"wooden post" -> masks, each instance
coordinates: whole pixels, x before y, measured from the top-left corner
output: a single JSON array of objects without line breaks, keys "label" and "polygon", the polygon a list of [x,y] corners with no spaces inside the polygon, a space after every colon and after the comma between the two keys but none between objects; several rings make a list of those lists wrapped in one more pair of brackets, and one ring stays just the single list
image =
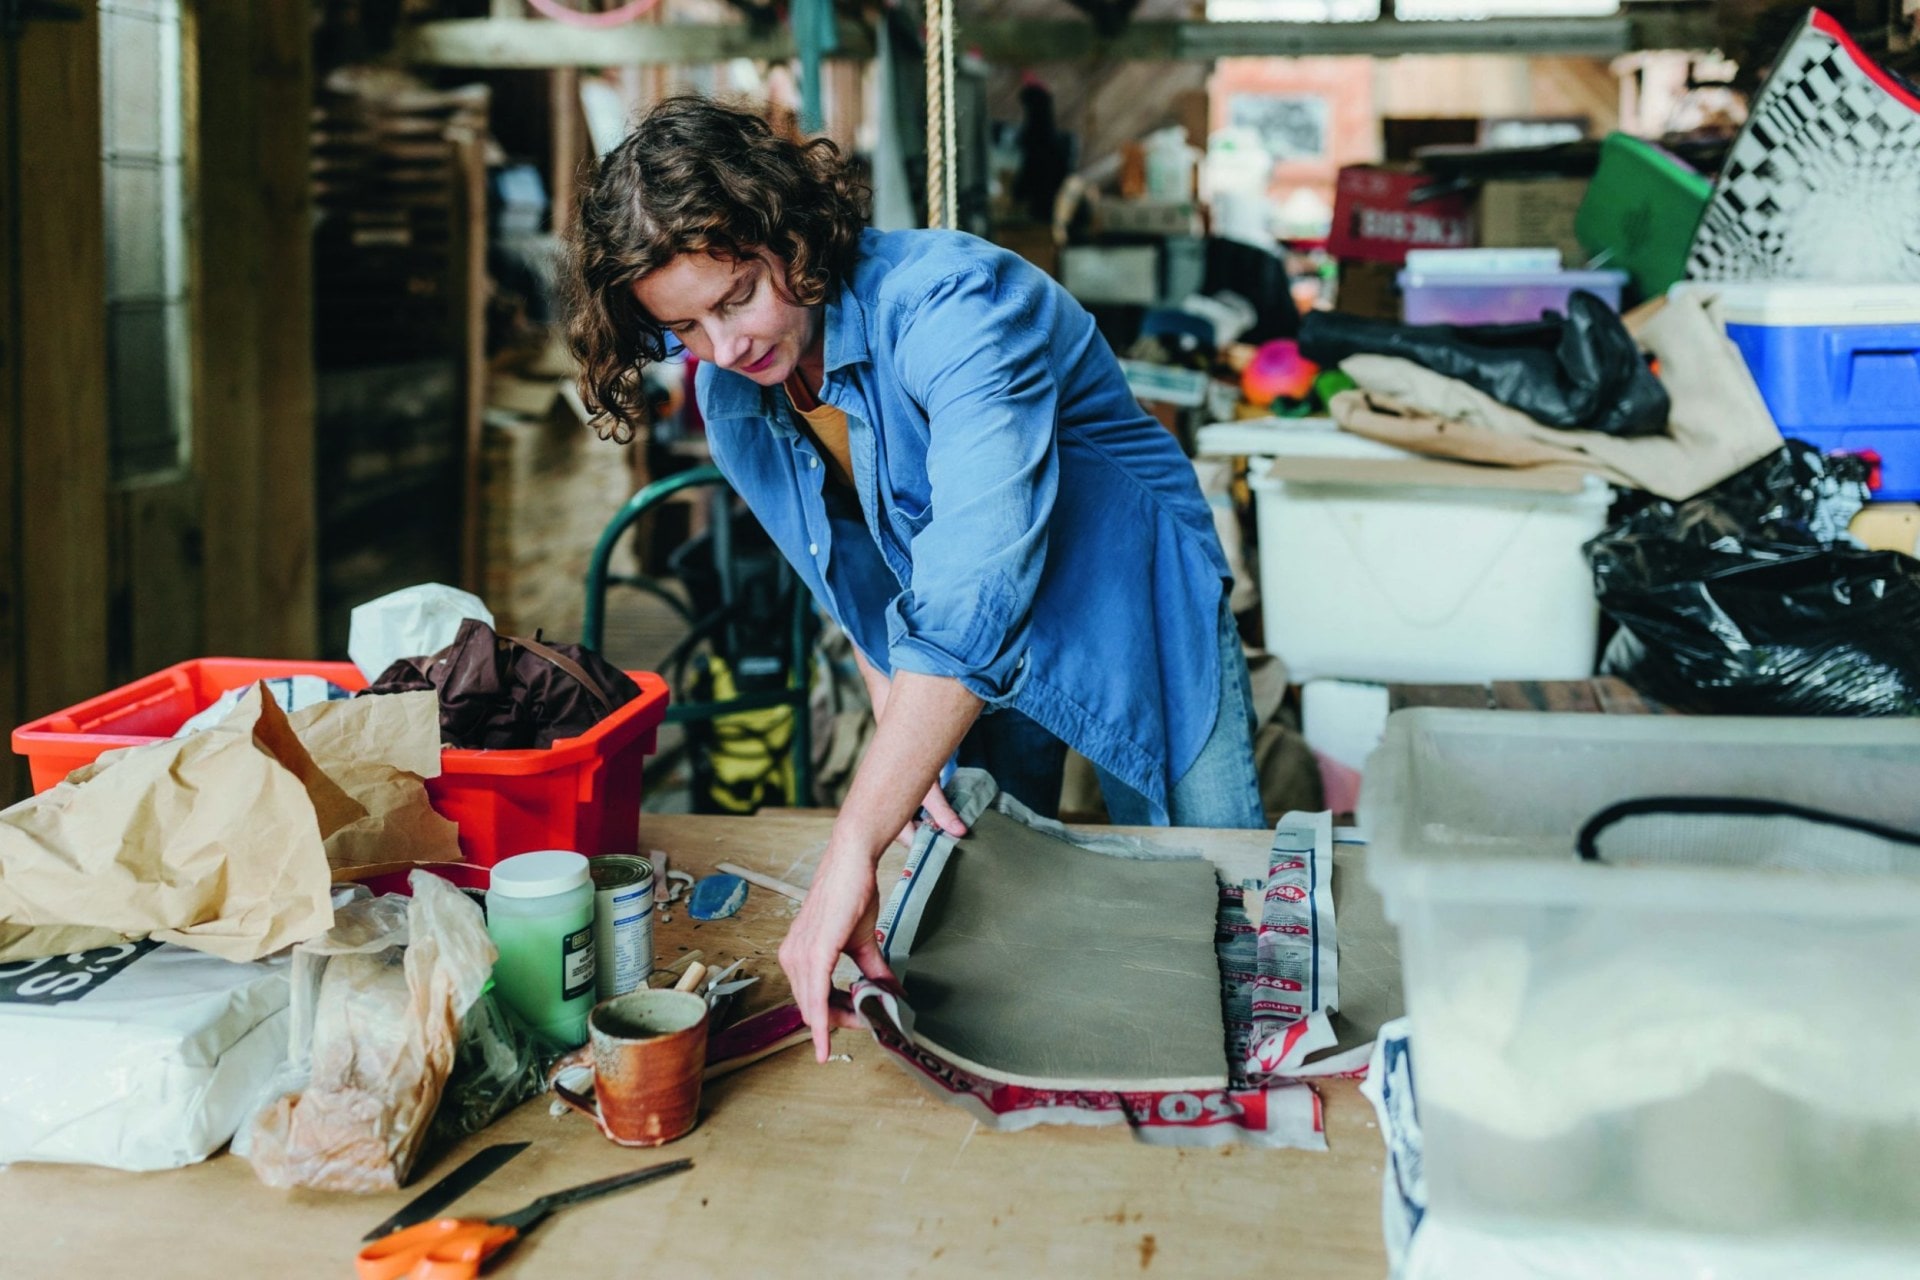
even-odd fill
[{"label": "wooden post", "polygon": [[481,462],[483,423],[489,388],[485,343],[489,281],[486,266],[487,229],[486,164],[482,134],[474,129],[458,124],[447,131],[452,150],[452,248],[448,262],[455,276],[449,293],[453,302],[453,336],[460,368],[460,411],[462,420],[461,575],[464,589],[483,596]]},{"label": "wooden post", "polygon": [[566,66],[549,71],[551,166],[550,178],[552,231],[557,235],[564,235],[571,229],[578,202],[577,187],[584,150],[584,125],[579,98],[579,70]]},{"label": "wooden post", "polygon": [[194,164],[199,210],[195,248],[195,469],[204,487],[205,647],[212,652],[303,658],[317,648],[314,396],[309,156],[311,97],[309,0],[263,0],[247,6],[196,5],[195,41],[200,71]]},{"label": "wooden post", "polygon": [[[0,256],[12,258],[0,271],[0,406],[0,674],[0,714],[9,714],[8,726],[104,691],[106,674],[108,458],[105,340],[105,268],[98,12],[90,3],[73,22],[30,19],[12,43],[0,74],[0,127],[7,137]],[[0,800],[18,794],[15,769],[0,770]]]}]

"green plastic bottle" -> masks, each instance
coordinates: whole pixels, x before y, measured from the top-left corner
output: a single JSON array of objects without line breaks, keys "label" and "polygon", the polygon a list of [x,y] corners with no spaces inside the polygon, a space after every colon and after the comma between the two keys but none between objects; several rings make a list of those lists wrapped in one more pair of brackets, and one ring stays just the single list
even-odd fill
[{"label": "green plastic bottle", "polygon": [[524,853],[504,859],[493,867],[487,896],[487,927],[499,953],[493,972],[498,993],[520,1017],[553,1046],[569,1050],[587,1041],[587,1018],[593,1004],[596,978],[593,939],[594,895],[588,859],[579,853],[553,850]]}]

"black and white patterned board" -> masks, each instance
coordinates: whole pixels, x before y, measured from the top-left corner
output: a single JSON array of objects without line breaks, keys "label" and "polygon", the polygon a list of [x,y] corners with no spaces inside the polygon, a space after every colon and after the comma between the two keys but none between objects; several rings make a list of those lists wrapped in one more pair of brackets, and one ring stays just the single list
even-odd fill
[{"label": "black and white patterned board", "polygon": [[1920,96],[1872,61],[1828,14],[1812,9],[1778,59],[1729,155],[1691,246],[1686,275],[1695,280],[1803,280],[1920,282]]}]

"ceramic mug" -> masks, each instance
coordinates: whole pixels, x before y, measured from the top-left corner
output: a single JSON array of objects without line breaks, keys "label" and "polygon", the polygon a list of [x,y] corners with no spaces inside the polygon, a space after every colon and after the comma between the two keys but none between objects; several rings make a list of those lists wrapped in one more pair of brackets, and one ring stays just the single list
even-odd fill
[{"label": "ceramic mug", "polygon": [[642,989],[601,1003],[590,1012],[588,1023],[593,1085],[593,1097],[582,1096],[553,1079],[553,1091],[566,1105],[592,1118],[608,1139],[625,1146],[650,1147],[673,1141],[696,1127],[707,1041],[709,1009],[699,995],[669,990]]}]

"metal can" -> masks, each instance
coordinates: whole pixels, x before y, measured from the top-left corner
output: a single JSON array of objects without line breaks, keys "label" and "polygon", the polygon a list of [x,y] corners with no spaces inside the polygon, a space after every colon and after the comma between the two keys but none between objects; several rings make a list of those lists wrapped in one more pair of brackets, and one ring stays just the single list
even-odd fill
[{"label": "metal can", "polygon": [[589,859],[595,891],[594,934],[597,998],[603,1000],[622,995],[644,986],[653,966],[652,916],[655,894],[653,867],[645,858],[627,855],[601,855]]}]

